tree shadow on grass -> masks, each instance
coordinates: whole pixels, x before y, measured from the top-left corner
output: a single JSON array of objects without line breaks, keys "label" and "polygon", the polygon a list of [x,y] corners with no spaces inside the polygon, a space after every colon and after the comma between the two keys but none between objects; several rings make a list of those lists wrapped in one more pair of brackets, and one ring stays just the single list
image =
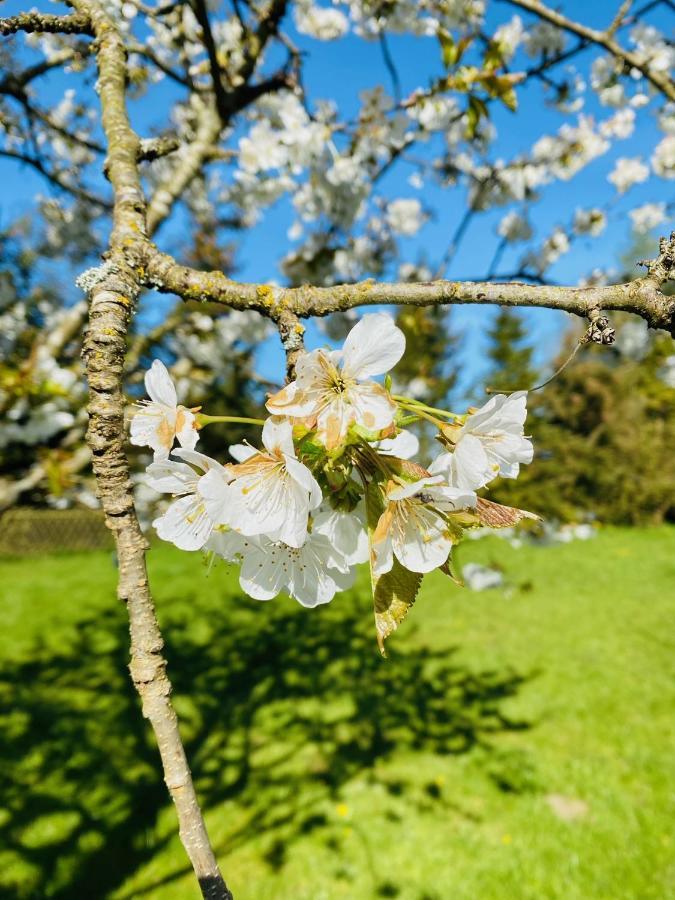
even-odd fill
[{"label": "tree shadow on grass", "polygon": [[[489,750],[497,734],[528,726],[503,714],[503,702],[516,694],[525,677],[510,671],[470,671],[457,662],[455,649],[433,650],[400,639],[391,659],[382,661],[376,650],[366,603],[356,595],[342,595],[333,605],[308,612],[286,603],[263,605],[235,597],[201,609],[196,590],[194,597],[163,597],[162,610],[170,672],[187,749],[199,793],[206,810],[233,799],[244,811],[218,851],[222,856],[253,839],[268,838],[266,862],[279,868],[292,841],[327,824],[322,808],[355,775],[373,773],[376,764],[402,751],[460,755],[478,747]],[[60,899],[107,897],[173,838],[157,832],[157,816],[168,805],[157,753],[126,672],[128,637],[122,608],[79,623],[33,648],[29,660],[0,662],[0,784],[3,808],[0,812],[0,894],[10,900],[44,897]],[[147,893],[185,873],[182,867],[147,888]],[[391,793],[406,791],[405,783],[391,783]]]}]

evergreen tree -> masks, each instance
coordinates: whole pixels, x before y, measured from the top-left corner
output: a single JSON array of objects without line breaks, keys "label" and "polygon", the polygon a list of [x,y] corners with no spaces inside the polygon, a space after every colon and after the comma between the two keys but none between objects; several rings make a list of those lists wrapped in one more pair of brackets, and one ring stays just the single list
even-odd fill
[{"label": "evergreen tree", "polygon": [[[451,403],[459,372],[458,353],[459,337],[451,328],[449,311],[439,307],[400,307],[396,319],[397,326],[404,332],[406,339],[406,353],[396,367],[396,388],[430,405],[447,408]],[[420,439],[421,451],[424,456],[436,451],[439,446],[434,444],[431,434],[423,421],[415,429]]]},{"label": "evergreen tree", "polygon": [[488,356],[492,364],[485,382],[492,390],[504,392],[531,388],[534,384],[537,376],[532,364],[533,348],[525,343],[527,331],[520,315],[516,310],[503,307],[500,308],[488,333],[490,341]]},{"label": "evergreen tree", "polygon": [[448,311],[440,307],[400,307],[396,319],[397,326],[404,332],[406,339],[406,353],[397,366],[396,376],[399,381],[412,386],[417,399],[421,399],[433,406],[447,404],[457,381],[459,367],[457,359],[458,337],[450,327]]}]

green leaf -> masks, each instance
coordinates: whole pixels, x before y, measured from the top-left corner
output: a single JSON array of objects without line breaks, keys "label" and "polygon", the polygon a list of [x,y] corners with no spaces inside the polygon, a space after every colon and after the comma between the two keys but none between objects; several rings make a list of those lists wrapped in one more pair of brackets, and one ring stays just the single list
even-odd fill
[{"label": "green leaf", "polygon": [[503,65],[504,61],[501,49],[498,43],[491,41],[484,55],[483,64],[483,69],[486,71],[494,71]]},{"label": "green leaf", "polygon": [[465,133],[467,138],[471,139],[475,136],[477,127],[482,116],[489,119],[489,112],[487,106],[483,100],[472,93],[469,97],[469,105],[467,111],[467,124]]},{"label": "green leaf", "polygon": [[440,571],[451,579],[456,584],[461,587],[464,587],[464,582],[461,575],[457,570],[454,563],[453,556],[454,547],[453,547],[445,563],[440,567]]},{"label": "green leaf", "polygon": [[385,641],[390,634],[396,630],[414,603],[423,577],[422,573],[414,573],[404,568],[395,558],[392,570],[373,582],[373,595],[377,642],[382,655],[386,656]]},{"label": "green leaf", "polygon": [[413,573],[406,569],[395,559],[391,571],[377,578],[372,571],[372,540],[373,534],[386,507],[382,482],[377,480],[373,480],[368,483],[366,491],[366,507],[369,542],[371,546],[371,565],[370,570],[377,643],[382,655],[386,657],[385,640],[397,628],[415,601],[423,576],[419,573]]},{"label": "green leaf", "polygon": [[448,69],[458,61],[459,57],[459,49],[451,34],[443,29],[439,29],[438,37],[441,48],[441,56],[444,67]]}]

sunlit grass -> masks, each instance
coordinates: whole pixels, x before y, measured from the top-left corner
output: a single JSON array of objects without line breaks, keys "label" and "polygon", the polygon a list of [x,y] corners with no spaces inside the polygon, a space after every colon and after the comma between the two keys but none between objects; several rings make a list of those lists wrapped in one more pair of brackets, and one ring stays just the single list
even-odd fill
[{"label": "sunlit grass", "polygon": [[[390,640],[390,659],[379,658],[365,586],[325,608],[307,612],[287,599],[261,605],[242,596],[232,573],[221,567],[208,574],[197,556],[155,546],[150,555],[151,575],[188,751],[222,866],[237,900],[322,900],[397,897],[403,900],[605,899],[674,898],[675,805],[670,780],[673,759],[675,528],[639,531],[608,530],[589,542],[515,550],[495,539],[465,544],[460,557],[503,567],[505,588],[481,593],[460,590],[441,576],[428,578],[410,618]],[[198,897],[176,834],[175,819],[157,769],[156,752],[128,681],[126,620],[114,593],[115,571],[109,553],[0,562],[0,697],[2,708],[0,843],[0,895],[10,898],[96,898],[170,900]]]}]

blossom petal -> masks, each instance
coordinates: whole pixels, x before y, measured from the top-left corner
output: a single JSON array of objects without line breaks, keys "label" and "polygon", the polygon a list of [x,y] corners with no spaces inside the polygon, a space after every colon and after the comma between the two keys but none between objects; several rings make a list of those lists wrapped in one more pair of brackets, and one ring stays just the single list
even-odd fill
[{"label": "blossom petal", "polygon": [[199,495],[190,494],[173,502],[164,514],[153,522],[153,526],[161,539],[171,542],[180,549],[190,551],[197,550],[204,546],[212,529],[212,523],[206,512],[202,499]]},{"label": "blossom petal", "polygon": [[429,572],[445,563],[452,547],[452,542],[447,533],[447,526],[442,516],[430,509],[416,504],[415,514],[406,518],[402,530],[395,532],[393,539],[394,553],[404,567],[414,572],[425,573]]},{"label": "blossom petal", "polygon": [[153,450],[156,458],[166,458],[169,454],[172,447],[175,433],[175,410],[153,403],[148,403],[137,410],[130,421],[130,443],[136,446],[148,446]]},{"label": "blossom petal", "polygon": [[320,486],[306,466],[293,457],[284,454],[284,458],[287,471],[291,477],[307,491],[309,495],[309,509],[316,509],[321,503],[323,498]]},{"label": "blossom petal", "polygon": [[317,436],[328,450],[333,450],[344,442],[350,426],[354,420],[355,410],[345,399],[345,394],[339,394],[330,402],[325,404],[317,418],[316,426]]},{"label": "blossom petal", "polygon": [[391,316],[385,313],[366,314],[350,331],[343,346],[343,369],[345,376],[360,379],[365,379],[386,373],[400,360],[405,350],[405,335],[395,324]]},{"label": "blossom petal", "polygon": [[447,465],[446,476],[450,485],[472,491],[484,486],[498,474],[495,467],[491,464],[483,444],[479,438],[471,434],[463,434],[452,454],[443,454],[432,464],[433,472],[437,471],[436,467],[442,464]]},{"label": "blossom petal", "polygon": [[280,452],[295,458],[295,451],[292,434],[292,426],[288,419],[276,416],[271,416],[264,422],[262,433],[262,441],[265,448],[271,453]]},{"label": "blossom petal", "polygon": [[325,604],[331,601],[338,589],[338,585],[328,572],[322,570],[314,563],[308,562],[300,572],[296,572],[296,576],[289,588],[289,594],[306,608],[314,608],[319,605]]},{"label": "blossom petal", "polygon": [[474,433],[492,433],[500,431],[505,431],[513,433],[522,433],[522,429],[527,413],[527,391],[519,391],[508,395],[497,394],[490,398],[485,405],[476,412],[468,416],[462,430]]},{"label": "blossom petal", "polygon": [[[320,510],[313,520],[312,533],[324,534],[328,539],[333,550],[333,564],[342,571],[353,565],[366,562],[369,554],[369,545],[367,532],[365,528],[365,514],[361,507],[352,512],[343,512],[329,508]],[[340,565],[340,556],[344,562]]]},{"label": "blossom petal", "polygon": [[397,407],[385,389],[380,385],[374,382],[368,382],[354,386],[347,392],[347,399],[354,409],[353,418],[358,424],[371,431],[379,431],[392,425],[394,421]]},{"label": "blossom petal", "polygon": [[308,513],[308,496],[304,487],[289,478],[284,487],[283,514],[280,523],[272,530],[266,527],[263,533],[268,535],[272,540],[280,541],[294,548],[301,548],[307,539]]},{"label": "blossom petal", "polygon": [[146,483],[155,490],[162,493],[181,494],[195,491],[199,477],[189,465],[168,459],[166,460],[156,461],[149,465],[146,471],[147,475]]},{"label": "blossom petal", "polygon": [[[287,527],[292,528],[298,516],[292,508],[292,501],[296,499],[288,489],[288,483],[296,484],[280,470],[276,471],[272,463],[254,472],[239,476],[230,484],[227,496],[227,508],[223,514],[225,522],[243,534],[249,536],[273,533],[284,526],[285,520],[292,524]],[[303,491],[305,514],[307,514],[307,493]]]},{"label": "blossom petal", "polygon": [[394,560],[393,545],[390,531],[387,531],[378,542],[373,541],[371,549],[371,564],[373,575],[379,577],[387,573],[392,569]]},{"label": "blossom petal", "polygon": [[475,492],[467,489],[444,485],[437,485],[428,489],[433,501],[433,505],[442,510],[448,511],[474,508],[477,503],[477,496]]},{"label": "blossom petal", "polygon": [[530,464],[533,458],[533,445],[529,439],[518,435],[504,434],[499,441],[489,445],[486,449],[487,454],[491,461],[498,466],[500,477],[515,478],[519,475],[520,464]]},{"label": "blossom petal", "polygon": [[291,383],[269,398],[266,405],[269,412],[275,414],[303,418],[314,414],[322,403],[322,397],[328,385],[327,380],[326,369],[323,350],[315,350],[301,355],[296,364],[296,380]]},{"label": "blossom petal", "polygon": [[387,491],[387,498],[392,501],[400,501],[411,497],[425,490],[427,487],[439,484],[443,482],[443,475],[439,474],[396,486]]},{"label": "blossom petal", "polygon": [[234,562],[245,553],[249,545],[249,541],[238,533],[232,530],[223,531],[221,530],[214,530],[209,537],[203,549],[212,551],[224,559],[229,562]]},{"label": "blossom petal", "polygon": [[145,375],[145,385],[148,396],[155,402],[170,407],[176,407],[177,403],[177,396],[174,384],[164,364],[156,358]]},{"label": "blossom petal", "polygon": [[207,512],[212,521],[216,525],[232,525],[231,496],[228,480],[216,469],[212,469],[200,478],[197,485],[197,491],[202,499]]},{"label": "blossom petal", "polygon": [[258,451],[254,448],[246,444],[235,444],[228,447],[228,451],[236,462],[241,463],[253,456],[257,454]]},{"label": "blossom petal", "polygon": [[264,601],[270,600],[279,594],[284,586],[284,571],[277,558],[284,552],[273,544],[266,543],[263,547],[252,545],[244,557],[240,574],[240,585],[247,595],[255,599]]},{"label": "blossom petal", "polygon": [[308,398],[298,390],[298,386],[297,381],[293,381],[276,393],[269,397],[266,403],[266,407],[269,412],[274,415],[285,415],[295,417],[304,417],[312,413],[315,405],[314,398]]},{"label": "blossom petal", "polygon": [[176,430],[176,437],[181,446],[190,450],[194,449],[199,437],[196,427],[196,420],[194,414],[183,406],[177,407],[176,422],[175,426]]},{"label": "blossom petal", "polygon": [[400,459],[409,459],[415,456],[419,453],[419,440],[416,435],[407,430],[403,430],[393,438],[382,439],[375,445],[377,450],[381,453],[394,456]]},{"label": "blossom petal", "polygon": [[229,473],[228,469],[215,460],[208,456],[190,448],[178,448],[173,451],[173,455],[182,459],[201,470],[204,473],[215,470],[224,478],[231,480],[232,476]]}]

